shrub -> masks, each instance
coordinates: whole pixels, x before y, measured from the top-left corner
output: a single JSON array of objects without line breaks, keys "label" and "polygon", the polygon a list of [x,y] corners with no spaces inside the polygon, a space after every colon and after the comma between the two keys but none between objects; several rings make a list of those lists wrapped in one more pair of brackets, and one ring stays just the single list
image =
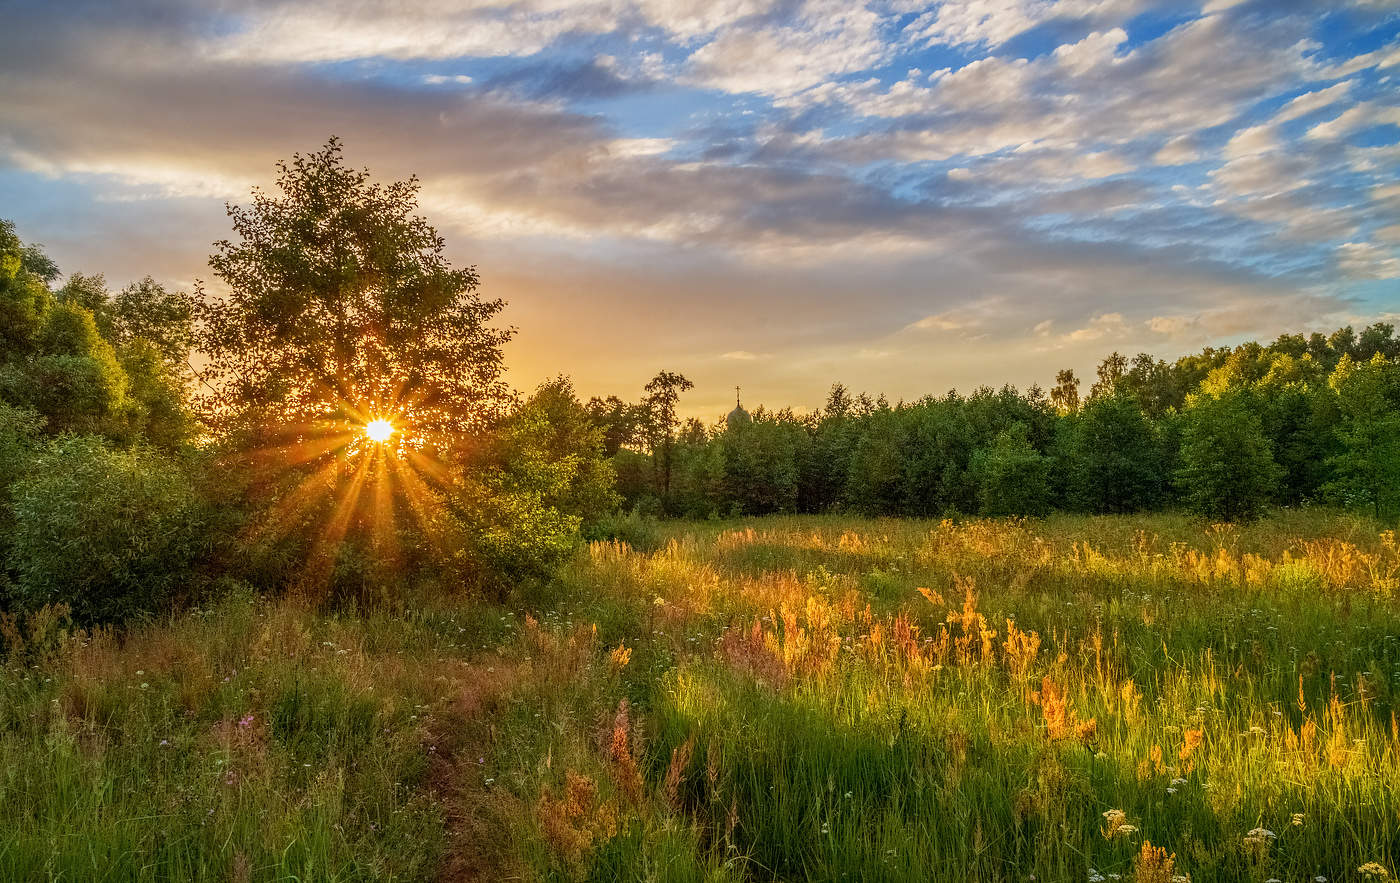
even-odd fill
[{"label": "shrub", "polygon": [[119,622],[140,614],[164,611],[190,589],[195,563],[211,544],[206,509],[188,476],[174,463],[144,450],[116,451],[95,437],[62,436],[36,455],[25,475],[13,484],[11,496],[14,524],[9,565],[16,581],[11,593],[20,608],[35,610],[47,604],[67,604],[78,623]]}]

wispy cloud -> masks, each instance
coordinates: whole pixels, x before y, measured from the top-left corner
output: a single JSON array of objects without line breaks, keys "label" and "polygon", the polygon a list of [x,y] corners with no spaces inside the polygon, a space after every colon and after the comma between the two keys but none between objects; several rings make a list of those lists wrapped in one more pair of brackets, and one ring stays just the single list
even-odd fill
[{"label": "wispy cloud", "polygon": [[0,134],[0,200],[26,236],[47,242],[65,267],[194,279],[225,223],[221,205],[268,181],[273,161],[341,134],[351,160],[385,176],[420,175],[423,206],[464,261],[476,262],[523,330],[514,356],[523,386],[559,369],[575,372],[584,390],[613,391],[686,353],[697,379],[728,388],[739,374],[767,401],[813,401],[833,379],[907,396],[977,380],[1042,380],[1045,355],[1088,363],[1106,347],[1186,347],[1235,335],[1265,336],[1355,313],[1400,262],[1400,113],[1393,96],[1400,56],[1394,11],[1363,2],[1321,7],[1250,0],[1193,7],[1156,0],[968,0],[914,5],[888,0],[506,0],[488,5],[435,1],[227,0],[213,7],[170,0],[23,0],[8,7],[0,49],[5,124]]}]

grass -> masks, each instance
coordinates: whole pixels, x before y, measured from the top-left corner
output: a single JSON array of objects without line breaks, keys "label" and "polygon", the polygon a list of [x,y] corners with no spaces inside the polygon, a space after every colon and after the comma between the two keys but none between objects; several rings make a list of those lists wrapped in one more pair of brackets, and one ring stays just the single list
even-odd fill
[{"label": "grass", "polygon": [[950,522],[813,517],[660,526],[639,550],[615,541],[589,544],[551,586],[523,591],[511,608],[452,598],[413,599],[395,610],[331,613],[245,595],[122,634],[67,634],[54,619],[7,625],[10,654],[0,686],[0,878],[79,880],[950,880],[1373,881],[1400,868],[1400,546],[1379,524],[1336,513],[1305,510],[1234,528],[1173,516]]}]

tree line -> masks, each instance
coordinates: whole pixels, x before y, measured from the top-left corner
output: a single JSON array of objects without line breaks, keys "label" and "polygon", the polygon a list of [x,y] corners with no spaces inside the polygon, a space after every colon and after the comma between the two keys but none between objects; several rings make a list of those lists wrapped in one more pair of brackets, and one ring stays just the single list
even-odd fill
[{"label": "tree line", "polygon": [[438,233],[417,213],[417,180],[381,184],[347,165],[334,138],[321,149],[279,164],[276,187],[228,209],[233,236],[215,243],[209,263],[220,290],[171,291],[149,277],[114,292],[100,275],[63,274],[45,252],[0,220],[0,645],[27,615],[50,609],[86,626],[168,611],[241,585],[261,592],[297,592],[315,603],[401,603],[423,591],[470,591],[496,596],[547,581],[583,538],[617,536],[620,513],[690,517],[838,511],[907,516],[1042,514],[1054,510],[1113,512],[1183,506],[1217,519],[1247,519],[1270,505],[1336,504],[1393,517],[1400,509],[1400,342],[1387,324],[1202,351],[1169,363],[1146,356],[1105,358],[1087,392],[1068,370],[1048,390],[985,389],[893,403],[836,385],[818,412],[741,410],[712,425],[680,417],[682,398],[694,385],[680,373],[660,371],[634,403],[612,396],[581,402],[567,377],[552,379],[527,396],[503,383],[504,347],[513,330],[494,324],[503,303],[483,296],[475,267],[453,267]]},{"label": "tree line", "polygon": [[614,396],[591,399],[586,408],[604,437],[625,504],[639,511],[691,517],[842,511],[894,516],[1037,515],[1059,510],[1102,514],[1182,507],[1222,521],[1256,517],[1266,506],[1342,505],[1390,518],[1400,512],[1400,343],[1391,324],[1377,322],[1359,332],[1348,326],[1329,334],[1284,334],[1271,343],[1207,348],[1169,363],[1144,353],[1130,360],[1116,351],[1101,362],[1087,391],[1072,370],[1059,371],[1050,390],[1006,387],[893,402],[835,385],[821,409],[809,414],[764,409],[708,425],[675,417],[675,398],[690,386],[683,376],[662,371],[635,405]]}]

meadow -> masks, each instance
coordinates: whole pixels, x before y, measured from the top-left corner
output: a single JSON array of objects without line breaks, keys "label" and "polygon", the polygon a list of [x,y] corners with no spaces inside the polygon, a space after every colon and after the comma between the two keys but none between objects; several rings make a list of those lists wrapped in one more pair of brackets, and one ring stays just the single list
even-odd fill
[{"label": "meadow", "polygon": [[52,611],[0,621],[8,651],[0,692],[0,878],[20,880],[745,880],[1384,881],[1400,868],[1400,540],[1381,523],[1340,512],[1304,509],[1233,527],[1174,514],[953,521],[810,516],[707,522],[614,521],[610,538],[585,545],[557,577],[499,604],[439,594],[358,610],[236,592],[201,608],[115,631],[73,631]]}]

